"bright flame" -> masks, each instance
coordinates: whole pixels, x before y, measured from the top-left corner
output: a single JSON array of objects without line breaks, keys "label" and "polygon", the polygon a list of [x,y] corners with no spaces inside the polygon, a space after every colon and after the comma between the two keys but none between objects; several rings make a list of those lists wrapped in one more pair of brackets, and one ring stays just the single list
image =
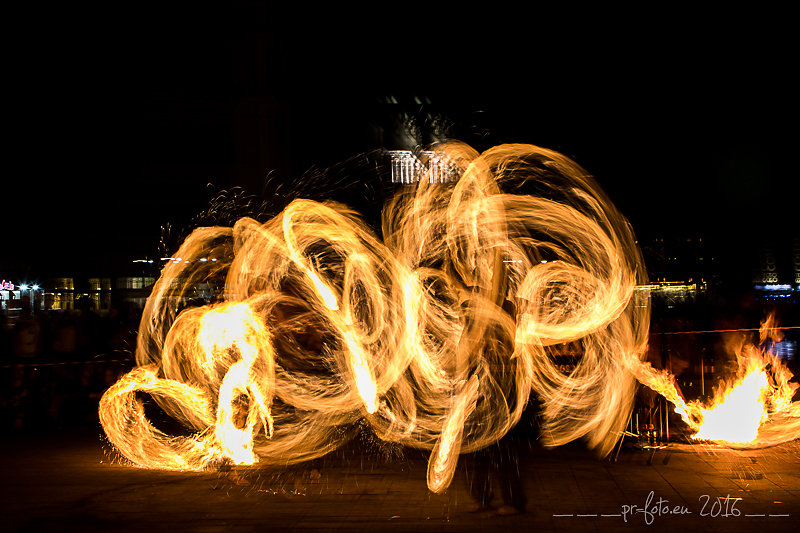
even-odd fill
[{"label": "bright flame", "polygon": [[723,393],[723,397],[717,405],[709,409],[701,408],[702,417],[703,421],[697,434],[693,438],[741,443],[745,443],[756,440],[759,426],[767,417],[763,396],[769,387],[766,372],[756,367],[751,370],[745,377]]}]

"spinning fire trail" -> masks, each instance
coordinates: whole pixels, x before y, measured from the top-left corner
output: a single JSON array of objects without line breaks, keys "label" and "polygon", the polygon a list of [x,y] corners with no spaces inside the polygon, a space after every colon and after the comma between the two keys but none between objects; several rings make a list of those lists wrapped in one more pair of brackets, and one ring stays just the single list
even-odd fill
[{"label": "spinning fire trail", "polygon": [[[319,457],[337,448],[348,436],[340,429],[363,419],[381,440],[431,450],[427,486],[438,493],[451,483],[459,454],[477,450],[497,440],[517,423],[532,392],[542,404],[543,442],[554,447],[582,437],[601,454],[608,454],[625,428],[638,381],[665,395],[703,438],[772,443],[800,437],[800,406],[791,403],[790,375],[775,360],[767,377],[770,356],[748,349],[741,387],[759,386],[745,401],[762,408],[752,417],[752,430],[743,438],[712,434],[713,409],[683,402],[670,376],[643,363],[648,341],[649,307],[643,265],[631,228],[583,169],[557,152],[527,145],[503,145],[479,154],[464,144],[452,143],[437,149],[462,171],[457,183],[437,183],[423,178],[413,190],[403,191],[384,207],[381,242],[351,210],[337,204],[297,200],[266,224],[244,217],[232,227],[203,227],[193,232],[161,274],[146,305],[140,327],[136,357],[139,366],[112,386],[100,401],[100,418],[109,440],[126,458],[143,467],[179,470],[203,470],[228,459],[240,465],[258,462],[288,464]],[[168,436],[150,424],[137,393],[149,393],[163,410],[195,432],[190,436]],[[563,374],[548,354],[548,346],[579,340],[584,354],[572,373]],[[200,285],[215,288],[217,300],[210,305],[181,309]]]}]

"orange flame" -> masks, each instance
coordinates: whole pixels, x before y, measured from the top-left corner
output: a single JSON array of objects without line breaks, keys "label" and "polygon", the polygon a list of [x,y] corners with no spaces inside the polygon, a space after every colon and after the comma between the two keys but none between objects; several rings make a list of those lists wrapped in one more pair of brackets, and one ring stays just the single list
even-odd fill
[{"label": "orange flame", "polygon": [[738,381],[729,388],[724,389],[719,400],[715,401],[712,407],[700,409],[702,416],[702,423],[693,438],[698,439],[725,441],[733,443],[746,443],[757,440],[758,434],[758,428],[767,417],[767,411],[764,401],[764,397],[769,388],[767,376],[763,369],[758,366],[754,366]]},{"label": "orange flame", "polygon": [[[722,383],[715,391],[713,399],[707,406],[699,401],[686,403],[675,386],[673,376],[638,361],[628,361],[640,382],[658,392],[675,405],[675,410],[695,432],[693,438],[697,440],[711,440],[741,447],[755,447],[772,445],[800,438],[800,402],[791,402],[798,384],[790,382],[793,376],[777,357],[752,345],[743,345],[736,351],[738,370],[736,378]],[[760,336],[762,342],[770,338],[777,340],[779,333],[772,315],[761,325]]]}]

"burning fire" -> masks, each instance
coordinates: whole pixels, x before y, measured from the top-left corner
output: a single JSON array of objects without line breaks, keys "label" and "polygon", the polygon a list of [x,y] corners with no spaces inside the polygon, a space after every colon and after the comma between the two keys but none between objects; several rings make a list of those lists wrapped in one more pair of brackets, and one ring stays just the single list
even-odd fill
[{"label": "burning fire", "polygon": [[721,399],[709,408],[700,408],[702,415],[702,423],[697,434],[692,437],[698,439],[725,441],[736,443],[745,443],[756,440],[759,426],[768,417],[763,397],[769,388],[766,372],[755,366],[738,382],[722,393]]},{"label": "burning fire", "polygon": [[[402,191],[384,207],[381,241],[352,211],[339,204],[295,200],[279,215],[263,224],[245,217],[232,226],[195,229],[161,273],[143,312],[136,353],[138,366],[107,391],[100,403],[100,418],[109,441],[128,459],[145,468],[203,470],[226,460],[245,465],[260,461],[288,464],[319,457],[335,449],[349,436],[345,429],[364,419],[381,440],[431,450],[427,486],[441,492],[451,481],[459,454],[480,449],[502,437],[520,418],[532,392],[543,405],[543,442],[553,447],[582,437],[601,454],[608,454],[624,429],[632,406],[637,379],[665,395],[704,438],[740,439],[739,434],[708,437],[717,414],[681,399],[670,377],[644,364],[650,315],[646,297],[634,288],[645,283],[644,268],[629,225],[585,171],[563,155],[531,145],[503,145],[479,154],[465,144],[451,143],[437,148],[462,174],[456,183],[433,183],[423,178],[413,190]],[[753,415],[757,427],[777,420],[776,413],[797,426],[798,406],[764,375],[766,364],[753,366],[760,373],[725,395],[722,404],[733,406],[753,380],[773,392],[748,393],[768,400],[765,411]],[[165,412],[190,429],[190,436],[170,436],[149,424],[140,395],[149,394]],[[548,354],[547,347],[577,340],[585,353],[571,373],[563,373]],[[197,286],[212,287],[216,301],[200,307],[185,307]],[[771,438],[784,438],[780,427]]]},{"label": "burning fire", "polygon": [[[640,361],[629,361],[641,382],[661,394],[675,405],[675,410],[695,432],[693,438],[697,440],[712,440],[740,447],[755,447],[772,445],[800,438],[800,402],[791,402],[798,384],[791,382],[792,374],[776,356],[751,344],[742,344],[736,351],[738,370],[735,379],[723,382],[715,391],[712,401],[706,405],[699,401],[686,403],[675,387],[673,377],[665,372],[659,371]],[[762,343],[769,338],[778,340],[774,317],[770,316],[762,325],[760,335]]]}]

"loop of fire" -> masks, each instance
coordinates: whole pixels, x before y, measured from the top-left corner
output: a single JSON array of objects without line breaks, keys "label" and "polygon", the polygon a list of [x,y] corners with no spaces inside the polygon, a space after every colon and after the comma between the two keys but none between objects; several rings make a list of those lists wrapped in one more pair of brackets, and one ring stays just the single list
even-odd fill
[{"label": "loop of fire", "polygon": [[[584,170],[561,154],[530,145],[502,145],[480,154],[462,143],[448,143],[435,150],[459,175],[454,181],[423,178],[401,190],[382,210],[382,240],[346,206],[298,199],[265,224],[244,217],[233,226],[196,228],[163,270],[146,305],[139,330],[135,368],[104,393],[99,414],[108,439],[124,457],[141,467],[193,471],[212,468],[223,462],[285,465],[324,456],[348,440],[347,428],[365,422],[380,440],[429,450],[428,487],[438,493],[451,483],[459,454],[482,449],[505,435],[520,419],[528,401],[540,403],[541,439],[546,446],[558,446],[580,438],[604,457],[623,436],[633,405],[638,382],[665,396],[698,438],[739,446],[767,446],[800,437],[800,402],[791,402],[797,385],[779,359],[753,346],[740,346],[738,378],[720,385],[712,404],[685,401],[670,374],[646,363],[650,309],[645,270],[631,227]],[[142,399],[147,394],[170,416],[192,431],[168,436],[148,420]],[[555,363],[551,348],[571,342],[580,344],[582,357],[567,373]],[[186,305],[198,283],[215,288],[216,302],[199,307]],[[775,330],[773,324],[764,324],[763,335]]]}]

